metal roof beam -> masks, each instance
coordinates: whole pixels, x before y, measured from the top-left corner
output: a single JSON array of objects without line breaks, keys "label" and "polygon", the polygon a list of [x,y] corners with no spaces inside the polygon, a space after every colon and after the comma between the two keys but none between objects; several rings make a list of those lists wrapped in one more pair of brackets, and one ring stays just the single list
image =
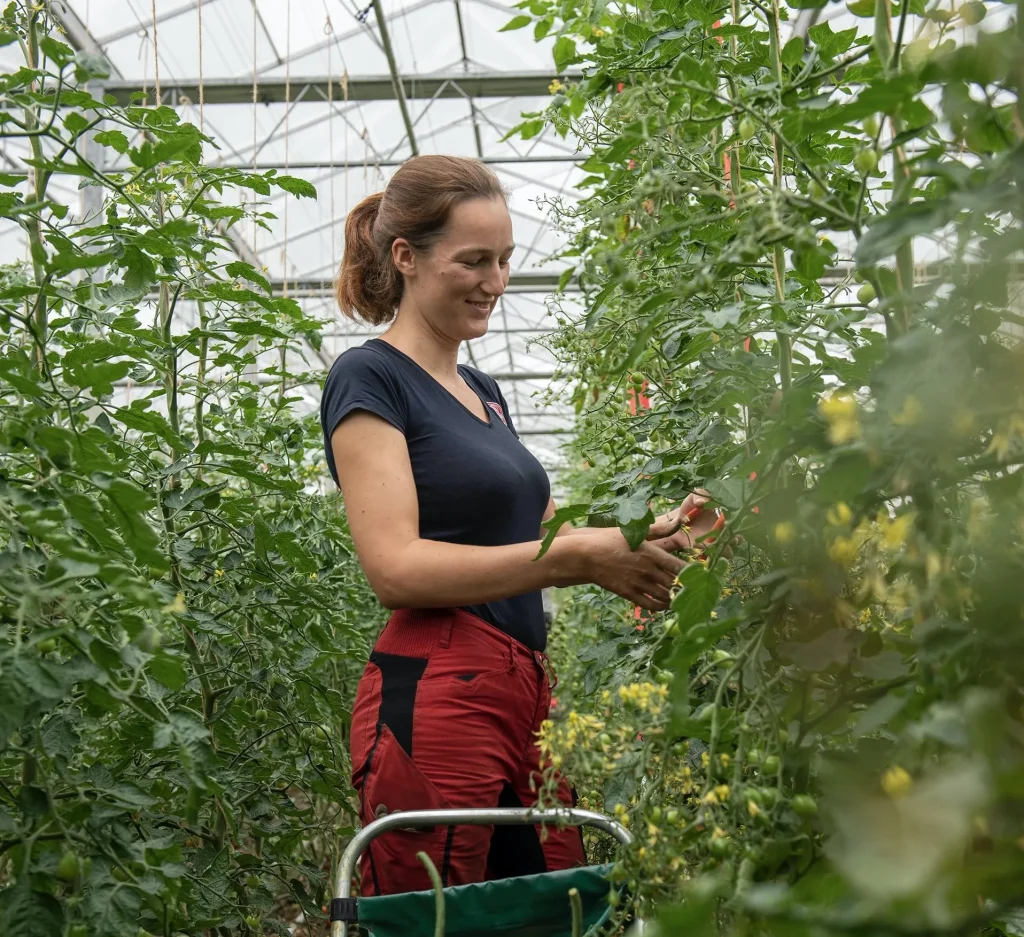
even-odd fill
[{"label": "metal roof beam", "polygon": [[[536,72],[400,76],[401,87],[406,97],[415,99],[477,97],[482,98],[549,97],[548,87],[554,79],[567,80],[583,77],[577,73],[559,75],[546,71]],[[203,79],[205,105],[252,103],[253,84],[251,77]],[[390,75],[350,77],[348,81],[348,101],[395,100],[395,85]],[[184,97],[196,102],[199,96],[198,79],[169,79],[161,84],[173,103]],[[264,104],[286,102],[286,81],[276,78],[257,83],[257,100]],[[137,80],[118,79],[105,82],[105,90],[123,104],[130,101],[132,94],[143,92],[143,84]],[[295,97],[297,89],[306,88],[326,96],[329,83],[338,79],[325,76],[291,78],[291,98]],[[306,101],[317,99],[307,96]]]},{"label": "metal roof beam", "polygon": [[[506,292],[550,292],[557,288],[560,275],[555,273],[515,273],[511,274]],[[334,281],[330,279],[309,279],[297,278],[287,280],[287,295],[293,298],[328,297],[334,295]],[[285,285],[283,280],[278,279],[271,281],[273,295],[284,295]],[[566,286],[566,291],[575,291],[579,288],[573,281]]]},{"label": "metal roof beam", "polygon": [[[155,19],[149,18],[135,25],[121,28],[98,38],[98,42],[103,46],[121,39],[149,32],[154,24],[159,24],[196,10],[197,6],[196,0],[190,2],[158,14]],[[207,7],[217,0],[204,0]]]},{"label": "metal roof beam", "polygon": [[[327,158],[305,161],[290,161],[286,164],[282,161],[273,160],[269,161],[257,158],[257,167],[261,172],[272,169],[280,171],[287,169],[291,172],[327,169],[342,170],[370,168],[398,168],[406,162],[408,158],[398,158],[368,161],[358,160],[345,161],[337,158],[333,163]],[[491,156],[477,157],[484,163],[497,166],[510,165],[578,162],[588,158],[588,153],[572,154],[565,153],[546,156]],[[234,168],[252,170],[252,159],[244,162],[220,162],[213,164],[220,168]],[[116,168],[127,171],[138,168],[125,165]],[[525,180],[536,182],[536,177],[518,176]]]},{"label": "metal roof beam", "polygon": [[108,63],[110,70],[110,75],[122,80],[122,74],[107,56],[101,44],[91,33],[84,22],[71,7],[65,4],[51,4],[50,13],[63,29],[72,47],[79,51],[103,58]]}]

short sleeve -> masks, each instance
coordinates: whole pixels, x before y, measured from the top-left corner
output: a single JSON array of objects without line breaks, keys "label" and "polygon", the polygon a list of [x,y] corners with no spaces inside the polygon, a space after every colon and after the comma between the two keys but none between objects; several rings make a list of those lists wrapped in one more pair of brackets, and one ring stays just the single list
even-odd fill
[{"label": "short sleeve", "polygon": [[405,434],[408,416],[407,403],[390,363],[372,351],[358,347],[345,352],[336,359],[325,382],[320,405],[320,414],[328,466],[337,483],[337,476],[331,444],[331,436],[340,422],[353,411],[364,410],[380,417]]}]

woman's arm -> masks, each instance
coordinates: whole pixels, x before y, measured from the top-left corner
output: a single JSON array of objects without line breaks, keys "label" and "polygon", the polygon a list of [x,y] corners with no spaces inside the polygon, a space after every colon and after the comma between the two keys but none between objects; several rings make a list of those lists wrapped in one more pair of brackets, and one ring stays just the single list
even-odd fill
[{"label": "woman's arm", "polygon": [[600,531],[601,537],[558,538],[540,560],[536,560],[541,541],[493,547],[470,546],[423,539],[419,535],[419,511],[406,440],[401,432],[382,419],[365,411],[356,411],[341,422],[333,432],[331,442],[351,532],[362,568],[381,602],[388,608],[456,607],[501,599],[545,588],[594,582],[646,608],[661,610],[668,606],[671,587],[682,563],[668,552],[646,544],[632,552],[616,527]]}]

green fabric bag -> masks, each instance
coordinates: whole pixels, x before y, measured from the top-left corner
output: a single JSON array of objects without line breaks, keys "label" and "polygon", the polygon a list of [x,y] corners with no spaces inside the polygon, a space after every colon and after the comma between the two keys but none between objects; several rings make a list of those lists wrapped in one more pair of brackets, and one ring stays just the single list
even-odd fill
[{"label": "green fabric bag", "polygon": [[[445,937],[481,937],[494,934],[506,937],[571,937],[571,913],[568,891],[574,887],[579,891],[583,909],[584,933],[605,921],[611,912],[607,902],[610,865],[599,865],[444,888],[446,917]],[[433,891],[426,890],[402,894],[358,899],[359,926],[369,931],[372,937],[433,937],[435,917],[435,896]]]}]

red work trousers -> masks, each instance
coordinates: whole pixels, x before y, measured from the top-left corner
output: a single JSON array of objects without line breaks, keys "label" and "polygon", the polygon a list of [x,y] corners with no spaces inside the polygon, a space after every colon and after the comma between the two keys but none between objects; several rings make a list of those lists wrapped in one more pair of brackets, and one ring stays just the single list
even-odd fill
[{"label": "red work trousers", "polygon": [[[358,794],[362,824],[398,810],[534,805],[540,770],[536,733],[549,712],[552,678],[546,655],[532,650],[471,613],[456,608],[394,611],[377,642],[358,687],[352,718],[351,747],[354,786]],[[371,896],[431,888],[427,872],[415,855],[423,850],[431,857],[446,886],[568,868],[585,862],[580,830],[569,827],[484,827],[463,825],[416,831],[394,830],[375,839],[361,858],[362,895]],[[558,797],[569,806],[573,792],[561,778]]]}]

